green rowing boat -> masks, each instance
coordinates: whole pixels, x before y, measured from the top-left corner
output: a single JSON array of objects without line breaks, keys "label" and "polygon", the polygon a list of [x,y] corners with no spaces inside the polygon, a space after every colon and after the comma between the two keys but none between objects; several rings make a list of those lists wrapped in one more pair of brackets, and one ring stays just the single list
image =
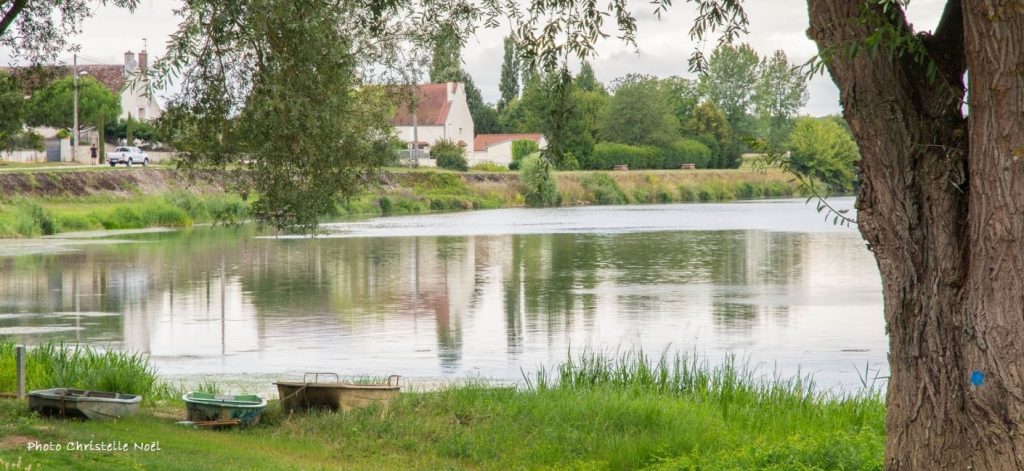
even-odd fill
[{"label": "green rowing boat", "polygon": [[241,426],[249,426],[258,423],[261,415],[267,404],[266,400],[255,395],[219,395],[197,392],[191,392],[182,396],[186,404],[188,421],[201,422],[232,420],[238,420]]}]

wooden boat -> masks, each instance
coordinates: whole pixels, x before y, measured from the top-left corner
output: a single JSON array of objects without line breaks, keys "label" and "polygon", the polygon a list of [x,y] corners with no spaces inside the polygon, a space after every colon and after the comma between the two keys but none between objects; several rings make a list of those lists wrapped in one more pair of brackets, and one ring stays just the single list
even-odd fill
[{"label": "wooden boat", "polygon": [[193,422],[229,421],[237,420],[241,426],[249,426],[258,423],[261,415],[267,404],[266,400],[255,395],[219,395],[197,392],[191,392],[182,396],[186,404],[187,420]]},{"label": "wooden boat", "polygon": [[[301,410],[317,408],[346,411],[375,404],[385,405],[400,394],[399,380],[401,376],[395,375],[389,376],[385,383],[371,384],[342,383],[336,373],[306,373],[302,382],[276,382],[282,406],[285,411]],[[333,376],[334,382],[319,382],[320,376]],[[309,381],[311,376],[314,381]]]},{"label": "wooden boat", "polygon": [[43,415],[96,420],[126,417],[137,413],[141,402],[142,396],[110,392],[93,391],[64,388],[55,388],[43,390],[29,391],[28,398],[30,409]]}]

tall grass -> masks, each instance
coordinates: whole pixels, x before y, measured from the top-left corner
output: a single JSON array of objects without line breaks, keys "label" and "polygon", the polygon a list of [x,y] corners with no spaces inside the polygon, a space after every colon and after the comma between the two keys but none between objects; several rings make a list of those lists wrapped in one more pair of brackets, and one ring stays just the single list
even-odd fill
[{"label": "tall grass", "polygon": [[235,194],[199,195],[183,191],[176,191],[160,195],[138,196],[127,199],[113,199],[101,197],[91,197],[67,199],[42,199],[14,198],[6,208],[0,204],[0,237],[31,237],[76,231],[124,229],[134,229],[158,226],[169,227],[187,227],[196,222],[208,222],[234,224],[248,219],[249,203]]},{"label": "tall grass", "polygon": [[475,383],[456,385],[436,393],[406,394],[386,409],[355,410],[345,415],[316,413],[298,418],[284,418],[274,425],[277,435],[313,440],[328,447],[337,447],[355,459],[382,452],[416,457],[425,468],[638,469],[697,469],[722,470],[747,469],[882,469],[884,442],[884,405],[878,390],[867,390],[857,394],[833,394],[817,391],[809,377],[762,379],[730,358],[715,367],[688,355],[664,355],[651,359],[638,350],[615,355],[587,353],[567,359],[563,364],[526,375],[526,389],[495,388]]},{"label": "tall grass", "polygon": [[[163,453],[133,455],[137,466],[160,470],[197,454],[249,460],[238,469],[276,468],[263,463],[301,462],[309,468],[329,468],[343,461],[354,468],[479,469],[826,470],[882,470],[884,443],[884,405],[878,390],[871,389],[855,394],[818,393],[809,377],[763,379],[731,358],[714,367],[690,355],[664,354],[654,359],[637,350],[619,354],[586,353],[568,358],[563,364],[529,374],[528,388],[495,388],[481,382],[458,383],[440,391],[402,395],[386,407],[372,407],[341,413],[320,412],[286,414],[272,401],[258,427],[241,434],[194,435],[201,432],[184,432],[163,416],[141,417],[112,426],[88,423],[63,425],[60,439],[121,439],[131,435],[173,444]],[[32,456],[56,466],[55,453]],[[50,427],[30,433],[48,439],[54,433]]]},{"label": "tall grass", "polygon": [[[26,387],[30,390],[60,387],[139,394],[145,396],[155,395],[162,396],[170,391],[158,382],[157,371],[149,362],[148,357],[142,354],[110,350],[102,351],[89,346],[66,346],[62,344],[48,343],[29,349],[26,353]],[[16,387],[15,346],[14,341],[0,340],[0,391],[14,391]]]}]

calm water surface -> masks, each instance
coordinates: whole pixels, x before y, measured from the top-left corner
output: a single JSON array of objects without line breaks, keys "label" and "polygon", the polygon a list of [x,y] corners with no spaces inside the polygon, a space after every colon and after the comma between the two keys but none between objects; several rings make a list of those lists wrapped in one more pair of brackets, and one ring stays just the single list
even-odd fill
[{"label": "calm water surface", "polygon": [[[736,203],[500,210],[375,219],[326,225],[327,235],[316,239],[264,237],[248,228],[116,234],[98,238],[0,241],[0,336],[34,344],[54,338],[147,353],[167,378],[300,376],[303,371],[333,371],[343,374],[396,374],[416,378],[463,378],[471,375],[518,381],[524,371],[561,362],[570,350],[614,351],[639,347],[655,355],[666,349],[698,353],[714,363],[732,352],[767,374],[813,373],[822,386],[856,387],[867,368],[871,377],[886,375],[886,344],[878,270],[856,229],[833,226],[801,199]],[[838,199],[835,204],[850,208],[853,199]]]}]

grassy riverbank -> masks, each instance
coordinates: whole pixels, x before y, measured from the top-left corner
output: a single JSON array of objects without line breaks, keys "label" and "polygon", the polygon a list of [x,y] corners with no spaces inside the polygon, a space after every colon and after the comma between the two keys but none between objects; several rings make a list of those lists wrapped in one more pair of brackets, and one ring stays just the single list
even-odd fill
[{"label": "grassy riverbank", "polygon": [[[203,175],[207,179],[196,186],[170,169],[133,169],[108,171],[19,173],[0,175],[0,237],[32,237],[64,232],[109,229],[133,229],[157,226],[186,227],[196,223],[241,221],[247,218],[250,201],[224,191],[217,176]],[[776,170],[683,170],[673,171],[590,172],[560,172],[555,175],[564,205],[695,202],[791,196],[798,194],[799,188],[788,175]],[[515,172],[478,172],[462,173],[421,169],[385,171],[369,190],[360,196],[337,203],[335,212],[326,218],[400,214],[523,206],[525,188]]]},{"label": "grassy riverbank", "polygon": [[[0,466],[18,462],[33,469],[337,469],[548,469],[881,469],[884,440],[884,406],[878,393],[838,396],[815,392],[808,380],[763,380],[729,362],[714,368],[684,355],[656,360],[632,353],[617,357],[588,355],[566,362],[553,370],[532,375],[527,388],[501,390],[466,383],[436,392],[404,394],[386,409],[374,408],[342,413],[283,414],[273,400],[260,425],[248,430],[214,432],[193,430],[174,425],[184,414],[182,403],[170,396],[148,402],[140,416],[111,422],[67,422],[33,416],[22,401],[0,399]],[[66,449],[68,443],[159,443],[160,451],[102,452]],[[29,451],[32,442],[62,444],[63,451]]]},{"label": "grassy riverbank", "polygon": [[39,198],[17,197],[0,201],[0,237],[31,237],[77,231],[129,229],[152,227],[188,227],[195,223],[223,221],[244,221],[248,216],[248,203],[235,194],[198,195],[180,190],[157,195],[139,195],[128,197],[104,195],[80,197]]}]

